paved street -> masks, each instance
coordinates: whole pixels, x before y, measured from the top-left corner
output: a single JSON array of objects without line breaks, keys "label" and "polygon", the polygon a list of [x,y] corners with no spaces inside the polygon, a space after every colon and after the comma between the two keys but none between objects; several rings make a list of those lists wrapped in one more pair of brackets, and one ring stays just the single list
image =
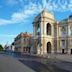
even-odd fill
[{"label": "paved street", "polygon": [[[37,72],[68,72],[70,71],[63,68],[61,68],[56,65],[55,64],[56,59],[54,62],[54,59],[49,59],[41,57],[28,55],[25,55],[21,56],[17,56],[17,59],[24,64],[31,68]],[[60,62],[60,61],[59,60],[59,62]]]},{"label": "paved street", "polygon": [[36,72],[27,66],[18,61],[12,57],[8,55],[0,54],[0,72]]},{"label": "paved street", "polygon": [[[36,72],[72,72],[71,66],[72,67],[72,63],[71,62],[65,62],[65,61],[62,61],[57,59],[52,59],[52,58],[49,58],[49,59],[48,58],[38,57],[38,56],[32,56],[32,55],[9,54],[10,55],[6,54],[6,57],[5,54],[4,55],[6,59],[4,59],[4,62],[6,62],[7,61],[7,59],[10,59],[8,61],[9,64],[13,64],[10,66],[9,70],[12,68],[16,69],[16,70],[18,70],[17,72],[26,72],[27,71],[27,72],[30,72],[30,71],[27,71],[29,69]],[[18,70],[18,68],[19,68],[18,65],[16,64],[17,62],[16,61],[18,60],[18,61],[20,61],[20,62],[18,63],[19,64],[21,61],[22,65],[20,66],[20,68],[23,68],[25,71],[22,70],[22,71],[20,69]],[[7,67],[6,66],[7,64],[6,63],[4,67],[7,70]],[[14,58],[15,59],[15,61],[12,61],[12,58]],[[3,54],[0,55],[0,57],[3,57],[1,55],[3,55]],[[0,63],[0,66],[1,66],[1,63]],[[15,72],[12,70],[12,72]],[[1,69],[2,67],[0,67]],[[10,70],[9,72],[11,72]],[[0,61],[1,61],[2,59]],[[13,65],[15,65],[13,66]],[[69,67],[67,68],[67,67]],[[11,60],[11,61],[10,61]],[[11,63],[10,62],[11,62]],[[17,65],[17,66],[16,65]],[[24,66],[23,66],[24,65]],[[22,66],[23,66],[23,67]],[[18,67],[18,68],[17,67]],[[24,68],[23,68],[24,67]],[[27,69],[28,68],[28,69]],[[26,69],[27,69],[27,70]],[[71,69],[71,70],[70,70]],[[2,72],[3,72],[3,71]]]}]

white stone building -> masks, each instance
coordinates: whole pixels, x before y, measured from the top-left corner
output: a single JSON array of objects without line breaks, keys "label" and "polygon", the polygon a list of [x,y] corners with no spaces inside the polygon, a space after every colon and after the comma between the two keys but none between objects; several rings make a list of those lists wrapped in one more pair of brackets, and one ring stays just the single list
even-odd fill
[{"label": "white stone building", "polygon": [[68,16],[70,17],[59,22],[55,21],[54,15],[51,13],[45,10],[44,10],[36,17],[35,18],[33,22],[33,38],[34,42],[33,47],[33,53],[38,54],[42,54],[40,55],[51,53],[63,53],[64,54],[65,53],[72,54],[72,16]]}]

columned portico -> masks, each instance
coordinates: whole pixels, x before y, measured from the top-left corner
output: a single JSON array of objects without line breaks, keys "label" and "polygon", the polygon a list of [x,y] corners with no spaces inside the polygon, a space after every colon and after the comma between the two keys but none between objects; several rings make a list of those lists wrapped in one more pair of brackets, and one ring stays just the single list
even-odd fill
[{"label": "columned portico", "polygon": [[[54,29],[55,23],[54,16],[50,13],[44,10],[44,11],[41,12],[40,15],[38,15],[35,19],[33,23],[34,29],[35,34],[34,32],[34,38],[38,40],[37,44],[34,48],[37,50],[37,54],[41,54],[42,55],[43,54],[54,53]],[[36,43],[35,42],[35,44],[36,44]]]}]

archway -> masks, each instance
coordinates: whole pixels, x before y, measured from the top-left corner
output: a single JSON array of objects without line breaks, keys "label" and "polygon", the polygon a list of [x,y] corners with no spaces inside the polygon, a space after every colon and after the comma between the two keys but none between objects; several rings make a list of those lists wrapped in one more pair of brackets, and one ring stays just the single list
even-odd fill
[{"label": "archway", "polygon": [[51,24],[49,23],[47,23],[46,30],[47,35],[51,35]]},{"label": "archway", "polygon": [[49,41],[47,44],[47,53],[51,53],[51,43]]}]

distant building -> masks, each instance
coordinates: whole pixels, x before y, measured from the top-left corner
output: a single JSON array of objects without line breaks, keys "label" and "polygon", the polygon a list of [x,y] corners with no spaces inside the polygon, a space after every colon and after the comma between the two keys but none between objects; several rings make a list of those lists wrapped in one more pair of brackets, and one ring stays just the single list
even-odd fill
[{"label": "distant building", "polygon": [[18,35],[17,36],[14,41],[15,49],[16,52],[26,53],[30,53],[31,45],[31,43],[32,35],[26,32],[25,33],[21,33]]},{"label": "distant building", "polygon": [[72,54],[72,16],[71,14],[68,18],[63,20],[58,23],[57,28],[57,52],[64,53]]},{"label": "distant building", "polygon": [[65,53],[72,54],[72,15],[70,16],[68,16],[70,17],[59,22],[55,21],[54,15],[51,13],[45,10],[44,10],[36,17],[35,18],[33,22],[33,42],[34,40],[33,44],[33,48],[32,49],[33,53],[37,54],[41,54],[41,55],[45,54],[54,53],[63,53],[64,54]]},{"label": "distant building", "polygon": [[9,46],[7,45],[5,45],[4,48],[4,50],[9,50]]},{"label": "distant building", "polygon": [[15,50],[14,41],[11,45],[11,51],[15,52]]},{"label": "distant building", "polygon": [[4,47],[5,52],[6,51],[9,51],[14,52],[15,51],[15,47],[13,42],[11,45],[6,44]]}]

